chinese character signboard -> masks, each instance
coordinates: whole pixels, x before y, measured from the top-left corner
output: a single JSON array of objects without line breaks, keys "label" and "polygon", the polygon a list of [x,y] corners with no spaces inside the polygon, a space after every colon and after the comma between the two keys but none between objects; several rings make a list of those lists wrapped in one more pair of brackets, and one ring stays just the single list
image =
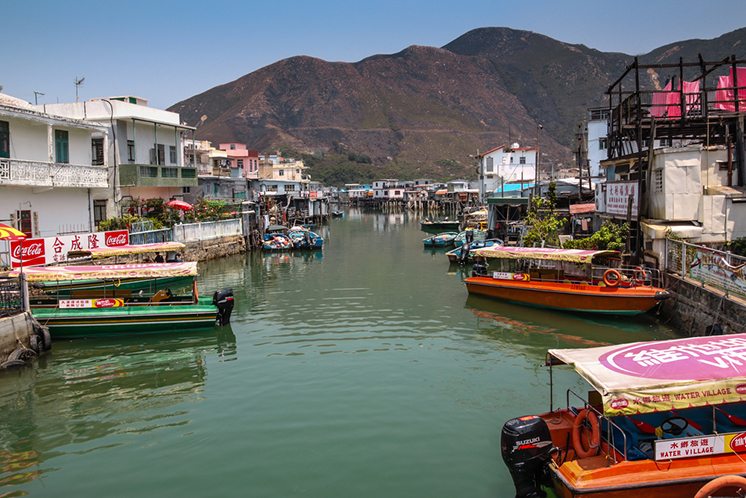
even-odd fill
[{"label": "chinese character signboard", "polygon": [[656,461],[705,456],[729,453],[743,453],[746,449],[746,433],[730,433],[726,434],[721,434],[678,439],[662,440],[655,441],[655,459]]},{"label": "chinese character signboard", "polygon": [[119,247],[129,244],[129,236],[127,230],[112,231],[91,233],[87,234],[61,235],[53,237],[30,239],[11,242],[11,263],[13,268],[19,268],[22,262],[24,267],[67,261],[69,251],[82,251],[102,247]]},{"label": "chinese character signboard", "polygon": [[628,203],[631,196],[632,199],[631,216],[636,218],[638,211],[638,186],[637,181],[631,181],[627,182],[607,182],[606,186],[605,203],[606,213],[619,216],[626,217],[628,208]]}]

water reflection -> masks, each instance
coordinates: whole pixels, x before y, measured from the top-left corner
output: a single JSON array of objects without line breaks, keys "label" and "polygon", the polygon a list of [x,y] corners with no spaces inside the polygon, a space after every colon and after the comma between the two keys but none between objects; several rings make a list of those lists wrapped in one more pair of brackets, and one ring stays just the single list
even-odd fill
[{"label": "water reflection", "polygon": [[[186,402],[199,403],[206,379],[206,356],[215,356],[220,362],[237,359],[236,338],[229,326],[172,338],[168,336],[58,342],[50,355],[40,358],[32,368],[3,372],[0,376],[0,429],[2,444],[0,451],[0,486],[8,486],[8,492],[26,494],[20,486],[57,469],[50,460],[67,455],[88,453],[131,443],[126,436],[147,434],[164,428],[184,425],[189,422],[189,411],[182,404]],[[105,443],[96,443],[104,437]]]}]

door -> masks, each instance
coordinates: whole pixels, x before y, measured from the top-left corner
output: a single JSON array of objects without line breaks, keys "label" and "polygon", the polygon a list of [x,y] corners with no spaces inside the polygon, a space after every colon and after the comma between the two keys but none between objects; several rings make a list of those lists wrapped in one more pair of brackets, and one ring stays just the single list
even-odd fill
[{"label": "door", "polygon": [[68,131],[64,130],[55,130],[55,159],[57,163],[69,163],[69,136]]}]

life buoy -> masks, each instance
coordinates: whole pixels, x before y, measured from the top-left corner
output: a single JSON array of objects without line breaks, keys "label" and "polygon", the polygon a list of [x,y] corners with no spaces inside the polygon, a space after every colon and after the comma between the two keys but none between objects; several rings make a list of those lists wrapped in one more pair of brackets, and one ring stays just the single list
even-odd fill
[{"label": "life buoy", "polygon": [[650,273],[641,266],[636,266],[633,271],[633,279],[636,285],[643,285],[650,280]]},{"label": "life buoy", "polygon": [[[598,418],[592,410],[587,408],[580,411],[573,422],[572,437],[573,448],[578,457],[583,458],[594,456],[597,454],[600,448],[600,426]],[[585,428],[582,423],[587,420],[590,425],[591,437],[587,448],[586,448],[581,437],[581,433]]]},{"label": "life buoy", "polygon": [[701,488],[697,493],[694,498],[707,498],[720,491],[727,488],[739,488],[742,490],[746,490],[746,478],[738,475],[724,475],[710,481]]},{"label": "life buoy", "polygon": [[[610,287],[614,287],[618,286],[622,278],[621,274],[618,270],[614,269],[607,269],[603,275],[603,281],[606,286]],[[609,278],[613,276],[613,279]]]}]

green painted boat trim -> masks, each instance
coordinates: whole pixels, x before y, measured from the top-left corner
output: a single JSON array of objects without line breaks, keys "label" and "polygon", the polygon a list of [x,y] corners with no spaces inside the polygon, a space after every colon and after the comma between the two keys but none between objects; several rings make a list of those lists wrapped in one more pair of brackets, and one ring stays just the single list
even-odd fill
[{"label": "green painted boat trim", "polygon": [[210,327],[215,324],[218,309],[206,298],[202,298],[199,304],[188,304],[129,306],[118,308],[97,309],[93,308],[81,309],[32,308],[32,314],[41,323],[48,326],[53,338],[70,337],[90,337],[157,332],[179,332],[185,328]]}]

